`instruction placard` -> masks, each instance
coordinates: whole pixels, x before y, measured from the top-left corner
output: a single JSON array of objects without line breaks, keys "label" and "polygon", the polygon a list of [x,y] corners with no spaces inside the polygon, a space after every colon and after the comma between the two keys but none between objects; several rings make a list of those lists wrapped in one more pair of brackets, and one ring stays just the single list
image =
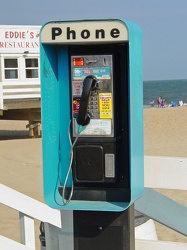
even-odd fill
[{"label": "instruction placard", "polygon": [[100,93],[99,96],[99,100],[100,114],[100,118],[103,119],[112,119],[112,93]]}]

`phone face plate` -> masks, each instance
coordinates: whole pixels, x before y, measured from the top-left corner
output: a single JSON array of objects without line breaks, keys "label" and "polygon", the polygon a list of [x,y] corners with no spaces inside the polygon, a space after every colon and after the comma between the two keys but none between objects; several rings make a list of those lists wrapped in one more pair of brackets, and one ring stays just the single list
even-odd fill
[{"label": "phone face plate", "polygon": [[113,72],[112,63],[113,59],[112,55],[88,55],[84,56],[80,55],[79,56],[75,56],[71,56],[71,70],[72,104],[72,110],[73,132],[73,136],[77,136],[77,126],[76,117],[79,112],[80,101],[82,93],[83,83],[84,78],[89,75],[94,75],[99,81],[99,90],[92,91],[90,95],[88,107],[88,111],[91,117],[90,122],[84,129],[79,136],[86,137],[114,137],[114,113],[113,90]]}]

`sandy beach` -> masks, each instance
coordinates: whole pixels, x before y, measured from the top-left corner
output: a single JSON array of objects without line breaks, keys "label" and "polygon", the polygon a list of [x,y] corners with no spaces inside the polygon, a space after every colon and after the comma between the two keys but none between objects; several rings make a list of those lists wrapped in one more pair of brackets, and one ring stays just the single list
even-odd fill
[{"label": "sandy beach", "polygon": [[[1,183],[40,201],[43,202],[42,179],[42,147],[41,138],[35,139],[29,138],[27,129],[26,128],[27,121],[6,121],[0,120],[0,179]],[[187,107],[176,107],[174,108],[149,108],[144,110],[144,149],[145,155],[179,157],[187,157],[187,136],[186,132],[187,116]],[[7,207],[1,205],[0,222],[0,233],[15,240],[19,241],[19,226],[18,213]],[[187,237],[181,235],[157,223],[156,224],[158,239],[163,240],[187,242]],[[187,206],[187,191],[165,190],[159,188],[159,191],[171,198]],[[36,235],[39,236],[39,222],[36,220]],[[36,244],[38,249],[40,249],[39,239]]]}]

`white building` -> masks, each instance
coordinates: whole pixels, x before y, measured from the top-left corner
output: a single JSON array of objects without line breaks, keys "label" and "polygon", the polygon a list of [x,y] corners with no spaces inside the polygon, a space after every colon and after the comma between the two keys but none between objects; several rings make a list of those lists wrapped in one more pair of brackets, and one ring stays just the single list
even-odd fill
[{"label": "white building", "polygon": [[39,44],[39,38],[40,26],[28,26],[6,25],[0,25],[0,119],[21,120],[29,120],[29,129],[33,128],[35,123],[40,121],[40,77]]}]

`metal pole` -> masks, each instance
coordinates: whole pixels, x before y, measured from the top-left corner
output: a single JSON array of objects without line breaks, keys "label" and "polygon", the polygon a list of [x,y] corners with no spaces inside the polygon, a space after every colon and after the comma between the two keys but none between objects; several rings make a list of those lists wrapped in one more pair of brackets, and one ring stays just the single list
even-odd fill
[{"label": "metal pole", "polygon": [[96,250],[94,249],[101,250],[135,250],[135,245],[134,222],[134,205],[122,212],[117,212],[85,211],[74,211],[74,250]]}]

